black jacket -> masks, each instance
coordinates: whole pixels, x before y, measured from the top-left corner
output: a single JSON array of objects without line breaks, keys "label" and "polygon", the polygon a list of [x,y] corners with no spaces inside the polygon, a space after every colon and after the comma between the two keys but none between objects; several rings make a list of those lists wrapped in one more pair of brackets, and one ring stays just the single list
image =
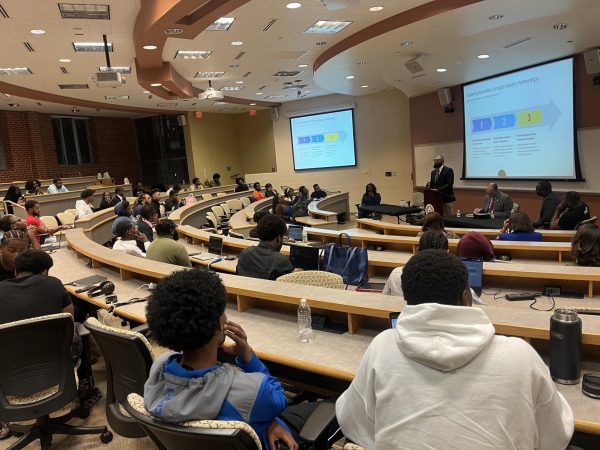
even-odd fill
[{"label": "black jacket", "polygon": [[432,170],[430,180],[430,189],[436,189],[442,193],[444,197],[444,203],[450,203],[456,200],[453,189],[454,179],[454,173],[452,168],[445,166],[444,165],[438,177],[437,181],[435,181],[435,177],[436,169]]}]

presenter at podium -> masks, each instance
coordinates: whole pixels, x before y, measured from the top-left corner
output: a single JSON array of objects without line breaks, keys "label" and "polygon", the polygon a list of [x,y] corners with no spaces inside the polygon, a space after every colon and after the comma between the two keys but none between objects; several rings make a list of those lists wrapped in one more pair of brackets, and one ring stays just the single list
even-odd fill
[{"label": "presenter at podium", "polygon": [[430,189],[438,190],[443,196],[443,212],[445,216],[453,214],[453,204],[456,199],[454,195],[453,187],[454,181],[454,174],[453,169],[444,165],[444,156],[438,155],[433,159],[434,167],[431,173],[430,181],[427,186]]}]

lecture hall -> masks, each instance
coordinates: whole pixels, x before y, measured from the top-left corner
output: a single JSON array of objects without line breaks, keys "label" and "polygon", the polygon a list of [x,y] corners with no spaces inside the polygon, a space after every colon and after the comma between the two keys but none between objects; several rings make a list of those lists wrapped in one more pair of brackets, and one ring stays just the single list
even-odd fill
[{"label": "lecture hall", "polygon": [[600,449],[600,110],[600,0],[0,0],[0,449],[332,450],[529,450]]}]

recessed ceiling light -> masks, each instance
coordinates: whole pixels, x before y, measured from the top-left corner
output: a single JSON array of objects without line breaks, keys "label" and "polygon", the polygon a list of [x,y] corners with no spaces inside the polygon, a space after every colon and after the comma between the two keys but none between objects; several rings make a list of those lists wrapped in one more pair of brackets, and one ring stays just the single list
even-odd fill
[{"label": "recessed ceiling light", "polygon": [[79,109],[73,108],[75,109],[70,110],[74,113],[77,113],[82,111]]},{"label": "recessed ceiling light", "polygon": [[239,86],[223,86],[219,89],[222,91],[239,91],[243,89],[244,87],[245,86],[241,86],[237,85]]},{"label": "recessed ceiling light", "polygon": [[227,31],[235,20],[235,18],[222,17],[216,20],[213,24],[212,24],[205,29],[208,31]]},{"label": "recessed ceiling light", "polygon": [[108,95],[110,96],[105,96],[105,100],[125,100],[130,98],[129,95]]},{"label": "recessed ceiling light", "polygon": [[59,62],[64,63],[70,63],[71,61],[71,59],[63,58],[62,58],[58,60]]},{"label": "recessed ceiling light", "polygon": [[263,93],[261,92],[256,92],[255,95],[263,95]]},{"label": "recessed ceiling light", "polygon": [[131,72],[131,67],[129,66],[111,66],[110,68],[106,66],[101,66],[100,68],[99,66],[99,71],[104,73],[111,72],[116,72],[124,74],[130,74]]},{"label": "recessed ceiling light", "polygon": [[490,55],[488,54],[481,54],[477,55],[477,58],[480,59],[486,59],[490,58]]},{"label": "recessed ceiling light", "polygon": [[354,22],[348,21],[340,21],[324,20],[320,20],[316,22],[305,31],[305,33],[310,33],[315,34],[319,33],[328,34],[337,33],[341,31],[348,26]]},{"label": "recessed ceiling light", "polygon": [[412,41],[405,41],[400,44],[400,45],[406,47],[413,45],[415,43]]},{"label": "recessed ceiling light", "polygon": [[31,70],[29,68],[25,67],[17,67],[13,68],[0,68],[0,75],[27,75],[32,74]]},{"label": "recessed ceiling light", "polygon": [[352,75],[349,75],[344,78],[349,79],[353,79],[356,77]]},{"label": "recessed ceiling light", "polygon": [[156,50],[158,47],[155,45],[145,45],[144,44],[143,49],[148,50]]},{"label": "recessed ceiling light", "polygon": [[361,88],[367,88],[370,86],[366,85],[362,85]]},{"label": "recessed ceiling light", "polygon": [[241,81],[237,81],[234,83],[239,84],[244,84],[244,81],[239,80]]},{"label": "recessed ceiling light", "polygon": [[327,42],[325,41],[320,41],[315,44],[318,46],[322,46],[327,44]]},{"label": "recessed ceiling light", "polygon": [[503,14],[494,14],[496,15],[489,16],[489,20],[499,20],[505,17],[504,16]]},{"label": "recessed ceiling light", "polygon": [[355,64],[360,65],[365,65],[368,63],[365,61],[359,61]]},{"label": "recessed ceiling light", "polygon": [[16,103],[9,103],[8,106],[13,107],[19,107],[20,105]]},{"label": "recessed ceiling light", "polygon": [[382,10],[385,8],[382,6],[374,6],[369,8],[369,11],[373,12],[377,12]]},{"label": "recessed ceiling light", "polygon": [[301,7],[302,5],[301,3],[297,2],[291,2],[286,5],[286,8],[291,9],[296,9]]},{"label": "recessed ceiling light", "polygon": [[194,78],[204,78],[208,79],[219,78],[223,76],[225,72],[223,71],[200,71],[195,74]]},{"label": "recessed ceiling light", "polygon": [[565,23],[558,23],[554,25],[553,28],[558,31],[561,31],[567,28],[567,24]]},{"label": "recessed ceiling light", "polygon": [[158,87],[162,86],[162,83],[151,83],[151,86],[154,87]]},{"label": "recessed ceiling light", "polygon": [[256,103],[251,103],[248,105],[252,106],[256,106]]},{"label": "recessed ceiling light", "polygon": [[94,4],[72,3],[59,3],[59,9],[63,19],[91,19],[110,20],[110,6],[107,4]]},{"label": "recessed ceiling light", "polygon": [[212,52],[208,50],[178,50],[175,55],[174,59],[192,60],[203,59],[208,59]]},{"label": "recessed ceiling light", "polygon": [[299,68],[303,68],[308,67],[308,64],[302,64],[298,65]]},{"label": "recessed ceiling light", "polygon": [[440,68],[436,69],[436,72],[438,72],[442,73],[447,71],[447,69],[443,68]]},{"label": "recessed ceiling light", "polygon": [[146,94],[151,94],[151,92],[147,90],[145,90],[141,93]]},{"label": "recessed ceiling light", "polygon": [[46,31],[42,29],[34,29],[30,30],[30,33],[36,35],[42,35],[46,33]]},{"label": "recessed ceiling light", "polygon": [[[76,52],[104,52],[104,42],[73,42],[73,46]],[[110,52],[113,52],[114,50],[112,43],[108,42],[107,45]]]},{"label": "recessed ceiling light", "polygon": [[178,28],[175,27],[171,28],[167,28],[163,30],[164,33],[168,35],[175,35],[180,34],[184,31],[182,28]]},{"label": "recessed ceiling light", "polygon": [[230,44],[234,46],[239,46],[243,45],[243,41],[232,41]]}]

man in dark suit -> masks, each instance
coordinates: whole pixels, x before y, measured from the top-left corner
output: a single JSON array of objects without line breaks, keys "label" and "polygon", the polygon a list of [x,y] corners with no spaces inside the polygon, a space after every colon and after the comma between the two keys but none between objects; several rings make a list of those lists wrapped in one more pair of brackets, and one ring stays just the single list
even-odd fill
[{"label": "man in dark suit", "polygon": [[438,190],[443,196],[444,215],[453,215],[453,204],[456,199],[454,195],[453,187],[454,181],[454,174],[453,169],[444,165],[444,156],[439,155],[434,158],[434,168],[431,173],[430,182],[428,188]]},{"label": "man in dark suit", "polygon": [[498,189],[498,185],[495,183],[488,183],[486,190],[486,195],[484,198],[484,204],[483,208],[476,208],[474,211],[475,214],[480,213],[493,213],[501,217],[507,217],[511,214],[513,207],[513,202],[510,196],[504,193]]}]

